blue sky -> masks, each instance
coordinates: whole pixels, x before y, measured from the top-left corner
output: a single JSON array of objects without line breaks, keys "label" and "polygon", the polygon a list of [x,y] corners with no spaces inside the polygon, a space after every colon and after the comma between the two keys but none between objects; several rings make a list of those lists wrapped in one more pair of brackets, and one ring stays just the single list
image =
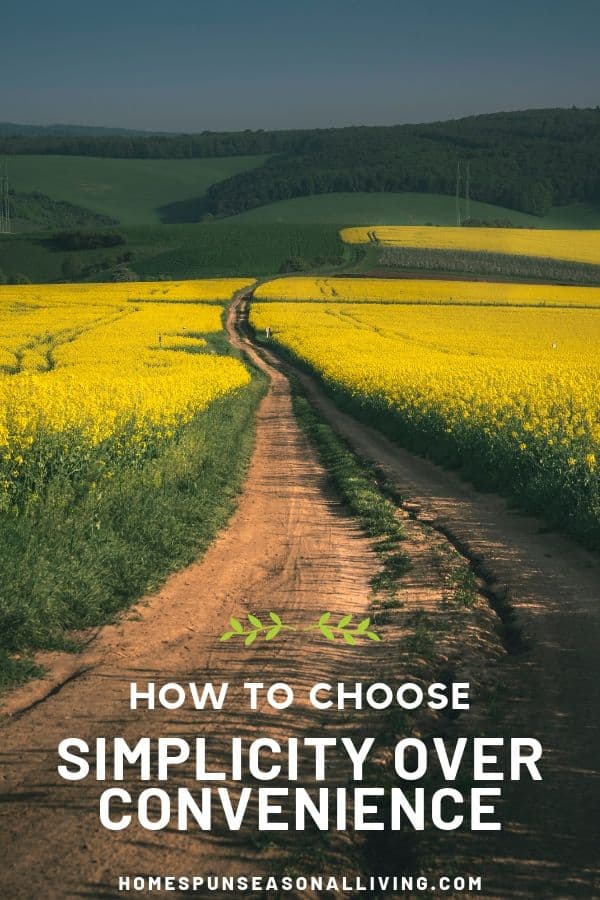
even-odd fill
[{"label": "blue sky", "polygon": [[318,127],[434,120],[481,112],[537,106],[594,106],[600,102],[600,70],[597,47],[600,34],[600,3],[596,0],[497,2],[422,0],[361,0],[211,0],[126,0],[98,2],[3,0],[0,60],[0,120],[37,123],[64,122],[168,130]]}]

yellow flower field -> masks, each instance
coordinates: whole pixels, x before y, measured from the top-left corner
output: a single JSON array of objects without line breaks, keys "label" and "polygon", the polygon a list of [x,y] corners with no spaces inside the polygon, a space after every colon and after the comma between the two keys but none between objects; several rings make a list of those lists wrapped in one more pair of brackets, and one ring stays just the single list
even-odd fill
[{"label": "yellow flower field", "polygon": [[39,470],[44,456],[54,455],[64,459],[88,453],[104,442],[110,442],[112,458],[143,459],[151,446],[166,438],[214,400],[250,382],[249,373],[240,361],[211,353],[205,336],[221,331],[222,306],[207,301],[212,298],[224,300],[240,287],[239,279],[198,282],[140,284],[23,286],[0,288],[0,496],[13,493],[24,479],[31,476],[29,461],[35,458]]},{"label": "yellow flower field", "polygon": [[86,305],[111,305],[137,301],[164,302],[226,302],[238,291],[255,283],[253,278],[217,278],[179,281],[97,283],[31,284],[12,286],[1,286],[0,291],[0,303],[3,308],[9,303],[26,304],[36,304],[44,306],[82,303]]},{"label": "yellow flower field", "polygon": [[257,300],[283,300],[376,303],[497,305],[571,307],[600,307],[600,287],[578,287],[555,285],[482,282],[428,279],[343,278],[288,277],[276,279],[260,285],[255,292]]},{"label": "yellow flower field", "polygon": [[563,230],[416,226],[366,226],[345,228],[341,232],[342,241],[352,244],[364,244],[372,242],[384,246],[469,251],[531,256],[596,264],[600,264],[600,230]]},{"label": "yellow flower field", "polygon": [[600,488],[597,465],[600,460],[600,409],[597,390],[600,379],[600,311],[571,309],[431,307],[329,303],[269,303],[252,304],[251,321],[256,329],[273,328],[275,339],[320,373],[325,381],[358,409],[409,446],[451,463],[460,463],[488,484],[520,493],[543,512],[552,510],[566,522],[575,523],[582,533],[600,539]]}]

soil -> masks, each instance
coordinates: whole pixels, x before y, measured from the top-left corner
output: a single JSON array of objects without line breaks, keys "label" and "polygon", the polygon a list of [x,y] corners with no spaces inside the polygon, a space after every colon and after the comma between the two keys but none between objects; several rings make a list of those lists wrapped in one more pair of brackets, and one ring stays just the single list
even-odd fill
[{"label": "soil", "polygon": [[[598,897],[599,757],[597,663],[600,621],[599,561],[561,538],[539,532],[539,522],[512,513],[499,498],[477,493],[454,476],[403,451],[338,410],[310,376],[301,376],[313,402],[361,454],[376,461],[411,502],[403,511],[411,569],[401,582],[402,610],[376,616],[383,641],[356,648],[297,633],[247,648],[217,640],[232,615],[279,613],[285,621],[305,625],[325,611],[362,616],[374,610],[370,579],[378,565],[371,544],[329,490],[326,474],[292,415],[286,364],[270,353],[262,356],[235,327],[234,316],[244,317],[243,298],[229,310],[229,337],[270,375],[270,390],[259,408],[254,455],[236,513],[201,561],[172,576],[155,595],[145,598],[116,623],[99,630],[81,656],[44,655],[49,677],[12,692],[3,707],[0,835],[3,851],[1,894],[9,899],[115,897],[118,875],[263,873],[322,861],[337,874],[416,870],[482,874],[485,886],[479,897]],[[233,834],[218,826],[211,832],[146,831],[134,824],[125,831],[109,832],[98,823],[98,797],[106,786],[93,780],[66,783],[57,775],[57,744],[67,736],[93,742],[97,737],[204,736],[213,744],[213,768],[225,764],[232,734],[249,741],[261,733],[277,738],[373,729],[374,723],[342,711],[324,717],[305,702],[306,688],[316,682],[434,680],[443,670],[450,679],[469,680],[481,699],[473,713],[453,723],[424,716],[412,722],[419,733],[489,733],[538,737],[545,745],[544,783],[508,785],[502,833],[431,835],[424,839],[421,856],[412,858],[411,841],[402,835],[387,845],[379,833],[362,841],[350,836],[275,836],[246,830]],[[445,533],[475,559],[488,584],[501,584],[517,611],[529,648],[517,654],[502,646],[499,618],[483,596],[470,609],[456,610],[447,604],[446,565],[453,552]],[[223,682],[231,684],[225,711],[129,710],[129,682]],[[288,711],[276,713],[264,703],[250,715],[242,686],[247,680],[291,683],[299,699]],[[407,653],[411,614],[425,611],[436,633],[436,649],[430,656]],[[195,788],[192,770],[184,767],[171,786]],[[135,793],[140,787],[130,775],[121,786]]]}]

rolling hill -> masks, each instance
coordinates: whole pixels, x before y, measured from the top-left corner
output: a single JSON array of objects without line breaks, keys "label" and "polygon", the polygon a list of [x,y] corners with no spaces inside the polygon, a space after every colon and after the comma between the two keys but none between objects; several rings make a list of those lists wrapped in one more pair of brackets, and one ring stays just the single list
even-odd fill
[{"label": "rolling hill", "polygon": [[210,185],[263,163],[264,156],[198,159],[119,159],[88,157],[42,155],[7,156],[6,164],[11,186],[17,192],[38,192],[56,201],[65,201],[79,207],[83,207],[127,225],[137,225],[197,221],[203,213],[202,199]]},{"label": "rolling hill", "polygon": [[[301,197],[279,201],[249,210],[231,217],[228,221],[239,223],[305,223],[314,222],[338,224],[342,222],[367,225],[375,224],[420,225],[456,225],[456,205],[454,197],[440,194],[402,193],[385,193],[341,192]],[[491,222],[498,220],[521,227],[548,228],[600,228],[600,208],[589,204],[573,204],[562,207],[554,207],[543,217],[533,215],[490,204],[471,201],[471,217]],[[464,215],[464,201],[461,208]]]},{"label": "rolling hill", "polygon": [[452,195],[455,190],[458,162],[462,164],[463,188],[467,162],[470,166],[471,197],[476,200],[543,217],[551,207],[578,203],[600,203],[600,108],[538,109],[473,116],[450,121],[419,124],[280,131],[208,132],[190,135],[0,135],[0,155],[60,155],[147,160],[184,160],[232,157],[264,156],[262,163],[214,178],[206,197],[206,209],[216,215],[231,215],[277,201],[303,196],[344,192],[411,192]]},{"label": "rolling hill", "polygon": [[[362,263],[339,241],[337,230],[344,226],[367,224],[454,224],[457,160],[462,163],[462,194],[466,163],[471,163],[471,217],[484,222],[543,228],[600,228],[600,110],[554,109],[495,114],[421,125],[166,135],[74,126],[0,126],[0,153],[7,161],[17,235],[0,238],[0,268],[8,278],[26,277],[34,281],[109,279],[114,274],[165,277],[253,273],[258,275]],[[121,248],[63,252],[50,239],[52,231],[73,228],[93,230],[117,226],[123,237]]]}]

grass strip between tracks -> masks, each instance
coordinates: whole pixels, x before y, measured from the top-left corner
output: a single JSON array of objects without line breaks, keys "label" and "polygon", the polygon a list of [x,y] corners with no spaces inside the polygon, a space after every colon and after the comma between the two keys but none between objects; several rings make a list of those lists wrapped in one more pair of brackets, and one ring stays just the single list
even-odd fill
[{"label": "grass strip between tracks", "polygon": [[394,595],[399,580],[410,568],[408,557],[400,546],[405,537],[403,527],[397,516],[397,507],[386,494],[386,488],[372,465],[358,457],[349,447],[318,414],[303,393],[299,381],[292,375],[290,381],[292,392],[293,409],[300,426],[315,445],[319,458],[328,473],[331,486],[357,519],[364,532],[370,537],[378,539],[373,548],[381,561],[381,568],[370,581],[374,592]]}]

